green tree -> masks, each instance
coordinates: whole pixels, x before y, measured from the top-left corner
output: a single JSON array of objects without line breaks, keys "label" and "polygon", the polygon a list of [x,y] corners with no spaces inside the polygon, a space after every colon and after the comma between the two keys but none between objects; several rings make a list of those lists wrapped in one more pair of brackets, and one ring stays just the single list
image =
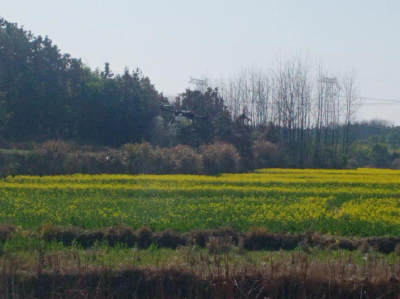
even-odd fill
[{"label": "green tree", "polygon": [[204,120],[200,119],[195,122],[193,131],[188,128],[178,132],[178,143],[189,144],[193,146],[198,146],[205,144],[212,143],[213,141],[232,142],[234,139],[233,123],[228,109],[224,104],[224,100],[219,94],[217,89],[208,88],[206,92],[187,90],[182,95],[182,104],[178,103],[182,109],[191,109],[195,108],[195,113],[198,115],[208,115],[208,119]]},{"label": "green tree", "polygon": [[374,166],[379,167],[387,167],[389,162],[390,155],[386,146],[376,143],[378,144],[374,144],[370,152],[370,156],[374,164]]},{"label": "green tree", "polygon": [[6,93],[4,93],[0,92],[0,141],[1,141],[3,134],[4,128],[6,124],[9,117],[9,115],[7,112],[6,107],[6,103],[5,99],[6,97]]},{"label": "green tree", "polygon": [[[47,37],[35,36],[14,24],[0,18],[0,89],[6,96],[1,99],[0,108],[2,132],[5,138],[16,141],[29,139],[41,141],[59,138],[116,146],[131,142],[137,142],[150,139],[150,128],[157,113],[161,96],[151,83],[149,78],[144,76],[139,69],[131,73],[126,69],[123,75],[114,75],[108,62],[103,72],[97,70],[93,72],[78,59],[73,58],[68,54],[61,54],[57,46]],[[7,121],[3,120],[7,114]]]},{"label": "green tree", "polygon": [[387,142],[389,146],[393,149],[396,149],[400,147],[400,134],[396,131],[392,131],[387,137]]}]

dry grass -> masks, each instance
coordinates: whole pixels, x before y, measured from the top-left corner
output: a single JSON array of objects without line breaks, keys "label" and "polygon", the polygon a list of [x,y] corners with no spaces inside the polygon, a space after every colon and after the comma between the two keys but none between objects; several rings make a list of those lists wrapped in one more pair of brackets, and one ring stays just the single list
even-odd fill
[{"label": "dry grass", "polygon": [[[231,238],[219,239],[213,236],[208,243],[208,251],[200,250],[195,246],[187,246],[175,251],[170,251],[170,258],[164,258],[164,251],[159,255],[151,250],[143,251],[129,250],[130,259],[117,260],[115,255],[107,254],[107,249],[78,250],[74,248],[56,252],[46,252],[41,258],[39,252],[34,253],[35,259],[30,259],[20,254],[9,254],[1,259],[0,274],[0,298],[399,298],[400,294],[400,267],[398,263],[391,263],[373,254],[366,254],[362,263],[356,262],[353,255],[345,252],[322,260],[301,250],[293,252],[265,252],[255,260],[255,255],[239,254],[239,248],[232,246]],[[138,261],[151,257],[154,263],[145,265]]]},{"label": "dry grass", "polygon": [[[376,238],[362,239],[338,238],[311,232],[302,235],[280,234],[271,234],[263,229],[255,228],[245,235],[227,228],[207,231],[196,231],[186,234],[179,234],[173,231],[155,233],[144,227],[136,231],[123,225],[95,231],[79,229],[75,227],[65,228],[48,225],[35,232],[20,231],[12,226],[3,226],[0,230],[7,237],[24,234],[37,241],[32,243],[29,250],[22,247],[8,248],[6,243],[0,255],[0,298],[190,298],[400,298],[400,247],[396,238]],[[59,240],[58,246],[70,243],[69,247],[54,248],[48,245],[50,240]],[[284,247],[297,249],[288,252],[278,249]],[[265,247],[275,251],[256,251]],[[379,252],[393,252],[387,256]],[[344,251],[340,248],[359,251]],[[178,248],[173,250],[157,248]]]}]

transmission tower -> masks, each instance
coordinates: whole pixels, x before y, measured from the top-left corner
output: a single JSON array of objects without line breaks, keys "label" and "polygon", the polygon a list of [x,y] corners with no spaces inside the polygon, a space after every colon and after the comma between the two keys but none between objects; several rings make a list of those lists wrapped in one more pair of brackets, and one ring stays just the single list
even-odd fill
[{"label": "transmission tower", "polygon": [[190,87],[194,87],[194,90],[198,90],[202,92],[205,92],[207,88],[207,79],[197,79],[190,77],[190,81],[187,83],[191,84],[189,86],[189,89],[191,89]]},{"label": "transmission tower", "polygon": [[333,124],[338,122],[339,110],[339,87],[338,82],[336,77],[328,78],[330,77],[323,77],[319,80],[322,84],[322,94],[324,101],[324,107],[325,125],[329,126]]},{"label": "transmission tower", "polygon": [[320,80],[320,81],[323,85],[324,88],[323,88],[325,96],[328,98],[332,98],[333,96],[337,96],[338,92],[338,85],[337,78],[335,77],[331,78],[327,77],[322,77]]},{"label": "transmission tower", "polygon": [[337,78],[322,77],[320,81],[322,89],[323,108],[322,115],[324,131],[324,143],[332,147],[334,155],[336,155],[338,146],[340,115],[340,102],[339,87],[338,83]]}]

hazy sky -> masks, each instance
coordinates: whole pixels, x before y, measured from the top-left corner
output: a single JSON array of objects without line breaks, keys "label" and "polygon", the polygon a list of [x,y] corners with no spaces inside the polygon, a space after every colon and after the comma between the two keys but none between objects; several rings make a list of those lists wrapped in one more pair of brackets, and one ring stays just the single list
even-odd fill
[{"label": "hazy sky", "polygon": [[[394,0],[291,0],[246,0],[205,0],[201,1],[179,0],[116,0],[112,1],[98,0],[20,0],[10,1],[0,0],[0,15],[9,21],[18,23],[36,35],[49,36],[62,51],[80,59],[93,69],[97,67],[103,69],[105,62],[109,62],[114,73],[122,73],[126,65],[132,70],[138,66],[152,81],[158,90],[168,94],[176,94],[184,91],[190,76],[198,78],[204,74],[227,77],[244,67],[255,65],[268,69],[272,67],[278,56],[291,57],[300,53],[314,61],[322,61],[326,68],[339,72],[352,68],[356,69],[360,96],[383,99],[400,100],[400,0]],[[359,113],[359,119],[385,118],[400,125],[400,103],[388,106],[364,106]]]}]

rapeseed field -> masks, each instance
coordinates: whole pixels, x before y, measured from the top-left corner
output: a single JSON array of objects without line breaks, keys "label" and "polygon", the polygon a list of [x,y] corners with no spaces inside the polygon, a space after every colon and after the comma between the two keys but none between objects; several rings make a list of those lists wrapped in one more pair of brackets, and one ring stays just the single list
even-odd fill
[{"label": "rapeseed field", "polygon": [[272,232],[303,232],[309,230],[338,235],[351,236],[398,235],[400,231],[400,171],[369,169],[347,170],[334,170],[262,169],[250,174],[224,174],[220,176],[171,175],[80,175],[41,177],[31,176],[22,176],[10,177],[0,180],[0,223],[10,223],[25,229],[33,229],[48,223],[65,226],[80,226],[86,228],[99,228],[123,224],[135,228],[145,225],[157,231],[172,229],[183,232],[199,229],[210,229],[228,225],[238,230],[247,231],[254,227],[263,227]]}]

